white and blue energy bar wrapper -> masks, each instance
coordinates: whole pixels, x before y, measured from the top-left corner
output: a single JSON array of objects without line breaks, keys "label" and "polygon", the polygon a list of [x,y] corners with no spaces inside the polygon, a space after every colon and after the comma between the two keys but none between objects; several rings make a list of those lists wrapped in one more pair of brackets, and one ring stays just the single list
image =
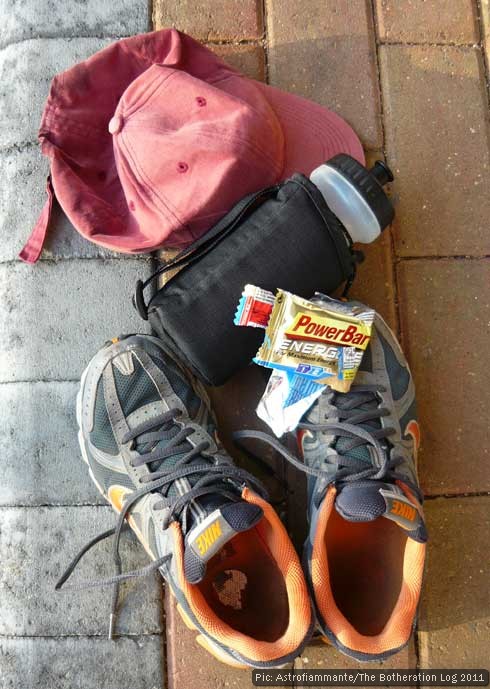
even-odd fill
[{"label": "white and blue energy bar wrapper", "polygon": [[267,423],[277,437],[281,437],[284,433],[295,429],[301,418],[323,391],[325,386],[303,376],[283,370],[273,369],[265,391],[256,410],[257,415]]}]

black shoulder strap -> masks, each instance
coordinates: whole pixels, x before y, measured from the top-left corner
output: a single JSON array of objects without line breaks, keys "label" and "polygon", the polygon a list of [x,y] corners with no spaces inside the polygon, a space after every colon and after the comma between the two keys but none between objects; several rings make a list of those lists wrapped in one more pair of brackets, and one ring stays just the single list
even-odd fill
[{"label": "black shoulder strap", "polygon": [[144,290],[160,275],[177,268],[187,267],[203,256],[236,227],[246,214],[265,200],[276,194],[281,184],[272,187],[266,188],[245,197],[233,207],[233,209],[205,234],[171,260],[162,264],[151,276],[144,281],[140,280],[137,281],[133,298],[133,305],[143,319],[148,320],[148,310],[144,296]]}]

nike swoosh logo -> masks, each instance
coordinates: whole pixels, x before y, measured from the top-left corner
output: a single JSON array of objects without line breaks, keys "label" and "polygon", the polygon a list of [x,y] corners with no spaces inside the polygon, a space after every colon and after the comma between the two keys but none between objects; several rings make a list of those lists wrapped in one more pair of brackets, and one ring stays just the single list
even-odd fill
[{"label": "nike swoosh logo", "polygon": [[414,446],[415,454],[417,454],[420,446],[421,435],[419,423],[415,420],[411,420],[407,425],[405,429],[404,434],[410,436],[414,442]]},{"label": "nike swoosh logo", "polygon": [[297,444],[299,450],[302,458],[304,459],[304,452],[303,441],[305,437],[313,437],[312,432],[306,429],[299,429],[297,432],[296,436]]},{"label": "nike swoosh logo", "polygon": [[[411,420],[407,425],[404,432],[404,436],[408,435],[413,439],[414,445],[414,449],[416,455],[420,446],[421,435],[419,423],[415,420]],[[302,454],[303,448],[303,441],[304,437],[308,435],[311,437],[311,434],[308,430],[300,429],[297,433],[297,441],[299,448]]]},{"label": "nike swoosh logo", "polygon": [[108,499],[111,503],[114,508],[117,512],[121,512],[126,496],[132,492],[131,490],[125,487],[116,485],[111,485],[108,490]]},{"label": "nike swoosh logo", "polygon": [[[111,485],[108,491],[108,499],[116,511],[120,513],[123,507],[126,496],[134,492],[125,487],[117,485]],[[126,519],[131,528],[134,532],[145,549],[152,558],[154,558],[154,556],[149,549],[148,544],[135,520],[131,515],[127,515]]]}]

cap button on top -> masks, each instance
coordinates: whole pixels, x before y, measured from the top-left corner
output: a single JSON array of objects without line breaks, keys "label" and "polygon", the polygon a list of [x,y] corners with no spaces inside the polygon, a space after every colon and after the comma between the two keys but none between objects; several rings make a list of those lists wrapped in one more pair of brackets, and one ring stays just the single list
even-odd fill
[{"label": "cap button on top", "polygon": [[111,118],[111,119],[108,126],[108,129],[111,134],[115,134],[119,133],[122,128],[123,124],[123,119],[120,115],[116,115]]}]

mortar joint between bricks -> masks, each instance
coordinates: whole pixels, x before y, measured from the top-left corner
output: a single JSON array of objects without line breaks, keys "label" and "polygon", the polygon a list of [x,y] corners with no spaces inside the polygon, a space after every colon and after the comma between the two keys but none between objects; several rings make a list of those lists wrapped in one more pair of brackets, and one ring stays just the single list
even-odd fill
[{"label": "mortar joint between bricks", "polygon": [[380,46],[385,47],[421,47],[444,48],[471,49],[476,49],[481,50],[482,45],[478,42],[459,43],[453,42],[448,42],[444,43],[442,42],[420,41],[389,41],[376,38],[376,44],[379,49]]},{"label": "mortar joint between bricks", "polygon": [[[74,255],[68,256],[55,256],[47,258],[40,258],[38,264],[43,266],[56,265],[62,263],[79,261],[83,262],[94,261],[98,261],[103,263],[114,262],[118,262],[137,261],[142,263],[146,262],[148,263],[153,259],[152,254],[142,255],[116,254],[112,256],[97,255],[93,256],[78,256]],[[8,259],[4,261],[0,261],[0,266],[11,267],[27,265],[22,261],[18,259]]]},{"label": "mortar joint between bricks", "polygon": [[51,502],[53,503],[10,503],[0,504],[0,510],[24,509],[28,510],[37,509],[80,508],[85,507],[110,509],[110,505],[103,502],[98,503],[90,502],[83,502],[61,503]]},{"label": "mortar joint between bricks", "polygon": [[75,36],[71,34],[39,34],[25,37],[15,40],[10,41],[0,46],[0,52],[11,46],[20,45],[29,41],[37,41],[42,40],[53,41],[57,40],[70,42],[76,39],[94,39],[112,41],[118,41],[124,38],[131,38],[134,34],[93,34],[79,34]]},{"label": "mortar joint between bricks", "polygon": [[448,500],[456,499],[460,499],[464,498],[467,499],[484,497],[490,497],[490,492],[484,491],[480,492],[476,491],[476,492],[451,493],[441,494],[434,494],[424,495],[424,500],[429,501],[439,499],[450,499]]},{"label": "mortar joint between bricks", "polygon": [[227,38],[219,39],[206,39],[205,43],[210,46],[247,46],[256,47],[262,45],[264,40],[263,36],[251,39],[225,39]]},{"label": "mortar joint between bricks", "polygon": [[[0,633],[0,640],[6,639],[7,640],[36,640],[41,639],[46,640],[69,639],[71,638],[76,639],[106,639],[107,635],[105,631],[100,633],[88,634],[67,634],[45,635],[24,635],[4,634]],[[165,631],[160,632],[122,633],[116,637],[122,639],[127,638],[131,639],[146,638],[161,638],[165,636]]]},{"label": "mortar joint between bricks", "polygon": [[[415,655],[416,669],[419,670],[421,669],[421,659],[420,648],[419,627],[419,623],[417,618],[414,630],[414,647]],[[418,679],[417,683],[417,687],[420,688],[420,682]]]},{"label": "mortar joint between bricks", "polygon": [[410,256],[395,256],[394,261],[396,265],[398,265],[404,262],[421,261],[419,260],[432,261],[484,261],[489,259],[490,255],[482,254],[484,255],[432,255]]},{"label": "mortar joint between bricks", "polygon": [[155,30],[154,21],[154,4],[153,0],[147,0],[147,4],[148,22],[147,28],[149,32]]},{"label": "mortar joint between bricks", "polygon": [[71,508],[86,508],[88,507],[92,509],[102,510],[110,512],[111,508],[110,504],[100,502],[102,503],[49,503],[31,504],[27,503],[11,504],[0,504],[0,512],[3,510],[47,510],[45,509],[53,510]]},{"label": "mortar joint between bricks", "polygon": [[263,28],[263,38],[264,60],[264,77],[265,83],[269,84],[269,54],[268,31],[268,19],[267,4],[267,0],[262,0],[262,6]]}]

